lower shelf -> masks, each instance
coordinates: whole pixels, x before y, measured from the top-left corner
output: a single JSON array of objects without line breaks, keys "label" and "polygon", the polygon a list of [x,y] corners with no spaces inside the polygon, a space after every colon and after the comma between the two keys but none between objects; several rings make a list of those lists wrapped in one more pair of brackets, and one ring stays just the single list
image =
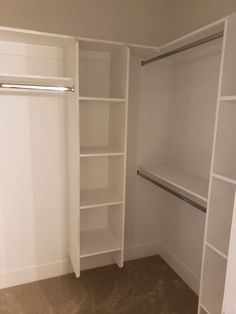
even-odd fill
[{"label": "lower shelf", "polygon": [[118,251],[122,249],[121,243],[116,238],[109,229],[105,228],[107,229],[98,229],[86,231],[81,232],[81,236],[80,241],[81,241],[80,248],[80,257],[83,258],[96,255],[101,254]]},{"label": "lower shelf", "polygon": [[103,188],[105,189],[99,189],[81,190],[81,198],[80,207],[81,209],[85,208],[96,207],[104,205],[111,205],[120,204],[122,203],[122,199],[112,189],[108,188]]}]

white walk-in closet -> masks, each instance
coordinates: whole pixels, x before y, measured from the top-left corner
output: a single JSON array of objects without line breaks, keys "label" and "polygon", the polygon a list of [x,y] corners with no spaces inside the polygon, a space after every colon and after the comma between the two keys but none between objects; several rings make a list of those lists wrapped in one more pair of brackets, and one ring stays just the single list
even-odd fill
[{"label": "white walk-in closet", "polygon": [[236,187],[236,151],[234,147],[236,128],[236,15],[231,15],[160,47],[142,46],[126,43],[50,34],[6,28],[0,28],[0,239],[0,283],[0,289],[72,272],[79,278],[81,271],[115,263],[121,268],[127,260],[159,254],[174,270],[199,296],[198,314],[235,314],[236,309],[232,307],[235,289],[236,225],[235,195]]}]

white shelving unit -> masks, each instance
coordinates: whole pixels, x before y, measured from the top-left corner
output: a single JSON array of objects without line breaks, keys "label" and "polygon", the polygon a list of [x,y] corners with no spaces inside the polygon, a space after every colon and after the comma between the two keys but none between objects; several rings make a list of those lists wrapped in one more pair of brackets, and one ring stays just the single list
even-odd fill
[{"label": "white shelving unit", "polygon": [[80,130],[80,257],[85,264],[87,259],[94,259],[99,255],[109,255],[122,268],[124,260],[124,222],[125,200],[127,123],[129,50],[125,45],[79,39],[79,68],[80,88],[79,92]]},{"label": "white shelving unit", "polygon": [[211,313],[218,314],[231,312],[224,312],[228,305],[227,292],[226,272],[229,260],[229,254],[230,246],[234,245],[235,239],[232,239],[232,223],[234,214],[235,202],[236,178],[236,166],[235,162],[236,158],[235,140],[236,128],[235,124],[236,118],[236,90],[235,86],[236,70],[236,65],[234,57],[236,50],[235,30],[236,24],[236,17],[234,14],[225,20],[224,27],[224,35],[223,50],[221,62],[220,78],[215,126],[210,182],[209,201],[207,214],[202,269],[199,310],[199,314],[202,314],[202,308],[204,308],[206,313]]}]

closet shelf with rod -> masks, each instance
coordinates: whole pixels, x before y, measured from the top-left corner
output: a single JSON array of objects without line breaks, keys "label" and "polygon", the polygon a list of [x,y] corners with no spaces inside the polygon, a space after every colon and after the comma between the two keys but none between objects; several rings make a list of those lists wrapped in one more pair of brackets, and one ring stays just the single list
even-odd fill
[{"label": "closet shelf with rod", "polygon": [[74,83],[72,78],[68,77],[53,77],[47,76],[25,75],[16,75],[0,74],[0,89],[3,91],[14,91],[23,92],[27,91],[40,92],[54,92],[58,93],[67,92],[74,92]]},{"label": "closet shelf with rod", "polygon": [[198,177],[183,173],[167,166],[143,166],[137,170],[137,174],[148,181],[156,185],[177,197],[193,206],[197,208],[201,211],[205,213],[207,204],[208,185],[208,181]]},{"label": "closet shelf with rod", "polygon": [[224,33],[225,32],[221,31],[214,34],[209,35],[203,38],[199,39],[195,41],[182,46],[169,51],[163,53],[143,61],[141,63],[142,66],[152,63],[170,56],[180,53],[199,46],[218,39],[223,37]]}]

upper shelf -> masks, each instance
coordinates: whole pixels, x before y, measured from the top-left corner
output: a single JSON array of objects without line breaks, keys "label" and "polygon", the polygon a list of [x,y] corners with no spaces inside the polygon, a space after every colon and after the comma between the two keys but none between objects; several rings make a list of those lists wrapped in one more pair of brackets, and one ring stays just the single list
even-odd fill
[{"label": "upper shelf", "polygon": [[203,211],[205,210],[207,204],[208,190],[208,181],[201,178],[184,173],[171,168],[167,166],[152,165],[150,166],[143,166],[139,168],[139,174],[157,183],[157,184],[178,197],[184,200]]}]

